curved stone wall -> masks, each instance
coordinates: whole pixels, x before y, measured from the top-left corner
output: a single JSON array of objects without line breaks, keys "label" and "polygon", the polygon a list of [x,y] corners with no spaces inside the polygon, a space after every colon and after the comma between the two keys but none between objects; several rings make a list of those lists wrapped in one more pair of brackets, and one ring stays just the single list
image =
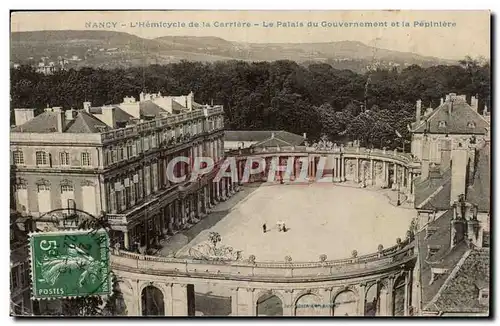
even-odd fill
[{"label": "curved stone wall", "polygon": [[[230,292],[232,315],[254,316],[263,310],[258,308],[265,297],[282,306],[276,314],[289,315],[324,315],[328,316],[361,315],[408,315],[411,310],[411,284],[416,255],[413,243],[408,239],[394,246],[369,255],[337,260],[323,260],[315,262],[291,262],[216,261],[181,259],[142,255],[113,249],[111,256],[112,269],[117,276],[127,309],[127,315],[143,315],[145,308],[143,304],[146,289],[156,288],[155,295],[161,297],[156,300],[164,306],[157,310],[168,316],[178,316],[195,315],[193,291],[197,286],[217,285]],[[395,172],[399,168],[412,177],[419,165],[407,154],[359,148],[336,148],[325,150],[302,147],[245,150],[237,153],[240,160],[250,156],[262,157],[279,156],[308,156],[312,158],[323,155],[331,155],[338,174],[333,171],[340,182],[348,180],[345,166],[349,159],[355,160],[359,171],[360,161],[369,161],[372,169],[380,162],[394,165]],[[411,193],[411,181],[406,190]],[[310,175],[314,177],[313,168]]]}]

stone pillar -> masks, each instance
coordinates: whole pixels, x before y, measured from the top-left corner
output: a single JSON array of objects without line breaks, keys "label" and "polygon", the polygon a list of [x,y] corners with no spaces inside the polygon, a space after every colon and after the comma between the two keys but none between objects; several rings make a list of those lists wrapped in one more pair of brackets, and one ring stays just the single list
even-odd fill
[{"label": "stone pillar", "polygon": [[238,316],[238,289],[237,287],[235,288],[231,288],[231,316]]},{"label": "stone pillar", "polygon": [[320,290],[320,295],[322,299],[322,305],[324,305],[321,309],[321,316],[333,316],[332,295],[332,289],[331,287],[329,288],[325,288]]},{"label": "stone pillar", "polygon": [[355,172],[354,181],[357,183],[359,183],[359,158],[356,158],[355,168]]},{"label": "stone pillar", "polygon": [[180,209],[181,221],[181,225],[184,226],[187,221],[186,214],[186,209],[185,204],[186,198],[184,198],[180,200]]},{"label": "stone pillar", "polygon": [[370,180],[371,178],[370,184],[373,186],[375,184],[374,169],[374,161],[372,158],[370,161]]},{"label": "stone pillar", "polygon": [[124,299],[128,316],[141,316],[142,314],[140,305],[141,295],[138,290],[138,285],[137,281],[130,281],[130,284],[127,280],[127,282],[119,282],[119,287]]},{"label": "stone pillar", "polygon": [[398,189],[399,178],[398,177],[398,167],[396,163],[393,163],[393,169],[394,167],[393,174],[393,180],[392,189]]},{"label": "stone pillar", "polygon": [[123,232],[124,240],[124,245],[125,249],[129,250],[129,234],[128,230],[127,230]]},{"label": "stone pillar", "polygon": [[388,279],[388,285],[387,298],[386,315],[389,316],[393,316],[393,310],[394,284],[394,277],[392,274]]},{"label": "stone pillar", "polygon": [[293,303],[293,289],[286,289],[288,290],[284,290],[283,300],[282,304],[283,308],[283,316],[294,316],[295,314],[295,307]]},{"label": "stone pillar", "polygon": [[218,202],[219,200],[220,191],[219,190],[220,184],[219,186],[220,181],[216,182],[215,183],[215,194],[214,198],[215,202]]},{"label": "stone pillar", "polygon": [[187,288],[187,284],[172,284],[172,308],[173,316],[188,316],[188,307]]},{"label": "stone pillar", "polygon": [[195,212],[195,216],[198,220],[201,216],[201,210],[202,202],[200,194],[201,196],[201,190],[198,190],[195,194],[195,204],[196,208]]},{"label": "stone pillar", "polygon": [[169,204],[167,208],[167,216],[168,220],[167,225],[167,234],[169,235],[173,235],[173,214],[172,210],[173,210],[172,204]]},{"label": "stone pillar", "polygon": [[345,159],[342,155],[341,160],[341,181],[344,182],[346,181],[345,164]]},{"label": "stone pillar", "polygon": [[388,182],[387,176],[388,178],[387,170],[387,166],[386,161],[382,161],[382,168],[383,182],[383,186],[387,188]]},{"label": "stone pillar", "polygon": [[404,313],[405,317],[410,315],[410,308],[412,304],[411,299],[411,293],[412,277],[412,273],[408,272],[406,272],[405,279],[405,296]]},{"label": "stone pillar", "polygon": [[360,316],[364,316],[365,308],[366,287],[366,283],[362,283],[357,286],[358,292],[358,304],[357,315]]},{"label": "stone pillar", "polygon": [[255,289],[251,288],[239,288],[237,292],[238,294],[237,298],[238,312],[238,316],[257,316],[256,301],[259,298],[254,298],[254,293]]}]

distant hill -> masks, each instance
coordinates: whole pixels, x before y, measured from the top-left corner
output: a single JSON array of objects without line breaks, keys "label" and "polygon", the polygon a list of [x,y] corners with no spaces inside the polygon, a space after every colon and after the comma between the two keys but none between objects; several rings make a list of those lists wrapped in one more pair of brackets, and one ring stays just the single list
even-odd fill
[{"label": "distant hill", "polygon": [[216,37],[166,36],[153,39],[147,39],[121,32],[63,30],[65,31],[49,31],[17,32],[11,33],[11,62],[37,64],[44,56],[47,60],[56,62],[60,58],[70,58],[68,66],[77,68],[87,66],[103,68],[129,67],[155,63],[164,64],[183,60],[198,61],[237,60],[260,61],[270,61],[286,59],[302,63],[325,62],[338,69],[349,69],[360,72],[379,67],[395,67],[402,68],[416,63],[424,67],[441,64],[454,64],[454,61],[373,47],[357,41],[348,41],[317,43],[252,43],[232,42]]}]

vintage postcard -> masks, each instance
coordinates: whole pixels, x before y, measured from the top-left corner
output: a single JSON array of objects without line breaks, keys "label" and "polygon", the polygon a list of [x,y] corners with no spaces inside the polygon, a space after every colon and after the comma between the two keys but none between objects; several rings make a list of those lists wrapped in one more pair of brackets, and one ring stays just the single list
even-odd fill
[{"label": "vintage postcard", "polygon": [[180,317],[227,316],[415,317],[490,316],[491,110],[490,11],[380,11],[12,11],[10,42],[10,246],[10,310],[12,316],[176,316]]}]

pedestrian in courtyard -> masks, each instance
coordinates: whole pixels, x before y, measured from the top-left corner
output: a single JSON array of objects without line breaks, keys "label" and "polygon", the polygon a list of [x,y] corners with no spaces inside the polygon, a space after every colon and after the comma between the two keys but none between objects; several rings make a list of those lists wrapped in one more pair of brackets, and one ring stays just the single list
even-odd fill
[{"label": "pedestrian in courtyard", "polygon": [[282,230],[283,232],[287,232],[287,229],[285,223],[283,223],[282,226]]},{"label": "pedestrian in courtyard", "polygon": [[266,233],[267,229],[267,227],[265,223],[262,225],[263,231],[263,233]]}]

